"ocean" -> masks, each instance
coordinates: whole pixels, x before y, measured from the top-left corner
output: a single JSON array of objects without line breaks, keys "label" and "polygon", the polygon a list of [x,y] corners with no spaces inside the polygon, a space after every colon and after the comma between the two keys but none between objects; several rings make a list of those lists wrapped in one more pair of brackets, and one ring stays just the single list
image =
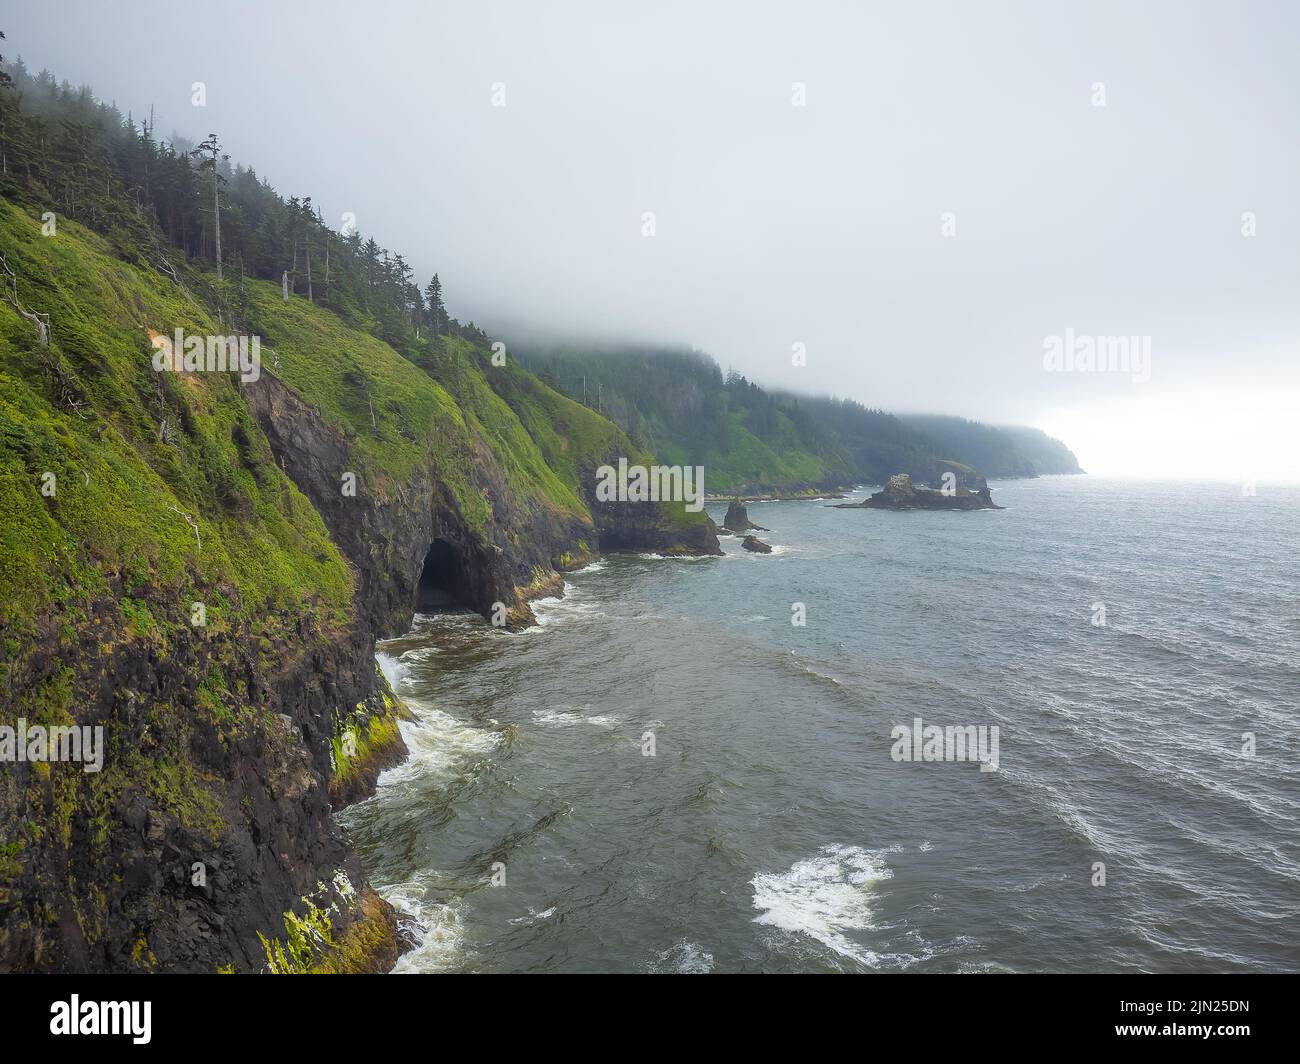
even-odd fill
[{"label": "ocean", "polygon": [[[418,946],[400,960],[397,972],[1220,972],[1300,970],[1300,487],[1132,482],[1084,476],[993,482],[1002,511],[901,513],[834,509],[819,500],[749,504],[774,554],[753,556],[725,537],[723,558],[608,557],[568,577],[566,596],[534,604],[540,626],[511,635],[468,613],[416,617],[412,632],[381,645],[380,664],[419,720],[403,727],[412,757],[383,775],[376,796],[342,813],[378,890],[417,921]],[[923,726],[998,729],[998,761],[899,759],[898,735]]]}]

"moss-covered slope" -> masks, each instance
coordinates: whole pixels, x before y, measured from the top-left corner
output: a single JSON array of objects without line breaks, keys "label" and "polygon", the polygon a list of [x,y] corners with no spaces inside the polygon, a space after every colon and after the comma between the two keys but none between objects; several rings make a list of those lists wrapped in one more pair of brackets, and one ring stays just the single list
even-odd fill
[{"label": "moss-covered slope", "polygon": [[[331,809],[371,792],[378,772],[405,753],[397,723],[403,711],[372,663],[374,638],[402,631],[416,606],[427,555],[444,559],[441,590],[488,615],[501,603],[515,624],[528,622],[527,598],[557,587],[557,573],[608,547],[716,551],[704,517],[667,504],[609,510],[591,503],[593,467],[621,455],[649,460],[616,427],[466,339],[440,336],[404,353],[325,310],[267,283],[181,266],[173,278],[153,268],[152,259],[66,220],[45,236],[36,211],[0,200],[0,241],[7,297],[0,302],[0,646],[0,727],[71,725],[104,728],[103,770],[27,761],[0,763],[0,969],[330,970],[382,968],[396,952],[392,923],[331,817]],[[263,371],[256,382],[219,372],[157,372],[154,335],[258,335]],[[48,316],[48,339],[30,315]]]}]

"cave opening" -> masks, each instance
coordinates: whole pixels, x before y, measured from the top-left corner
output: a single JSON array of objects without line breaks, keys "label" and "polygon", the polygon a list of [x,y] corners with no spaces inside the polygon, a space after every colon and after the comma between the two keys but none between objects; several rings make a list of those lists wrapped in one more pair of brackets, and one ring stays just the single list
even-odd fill
[{"label": "cave opening", "polygon": [[473,596],[466,561],[461,551],[447,539],[434,540],[426,554],[417,587],[416,610],[422,613],[448,612],[473,607]]}]

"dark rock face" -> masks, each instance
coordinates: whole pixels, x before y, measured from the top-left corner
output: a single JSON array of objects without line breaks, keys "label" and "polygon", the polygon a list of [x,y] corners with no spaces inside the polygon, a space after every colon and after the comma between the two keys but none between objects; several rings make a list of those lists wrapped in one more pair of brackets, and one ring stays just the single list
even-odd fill
[{"label": "dark rock face", "polygon": [[[135,589],[172,631],[165,651],[129,640],[118,602],[126,589],[114,586],[95,602],[75,665],[93,684],[94,695],[79,707],[79,724],[103,726],[108,752],[102,774],[83,773],[78,765],[6,764],[0,772],[0,822],[47,826],[31,833],[14,868],[0,868],[0,971],[168,971],[213,973],[221,964],[256,972],[267,960],[257,932],[284,937],[286,910],[304,914],[307,895],[331,909],[331,932],[341,939],[363,918],[364,870],[334,819],[325,781],[340,707],[382,714],[384,704],[369,637],[356,629],[326,630],[305,619],[286,619],[285,637],[262,647],[246,629],[222,633],[191,627],[185,605]],[[215,720],[199,687],[212,668],[221,668],[247,701],[246,720]],[[36,687],[65,665],[51,654],[29,657],[24,675],[9,678],[21,687]],[[57,647],[58,618],[50,618],[50,631],[37,645]],[[387,905],[375,897],[370,912],[381,916]]]},{"label": "dark rock face", "polygon": [[579,482],[583,488],[583,500],[593,516],[596,540],[602,552],[626,551],[672,555],[721,555],[715,525],[702,510],[685,520],[667,504],[654,502],[604,501],[596,499],[595,488],[598,465],[616,465],[620,456],[612,453],[601,462],[579,469]]},{"label": "dark rock face", "polygon": [[[285,915],[327,920],[334,949],[308,959],[306,966],[329,971],[381,971],[391,967],[404,944],[393,909],[367,886],[362,865],[332,813],[373,793],[378,771],[406,756],[396,721],[404,712],[374,664],[375,639],[405,632],[417,607],[452,602],[491,616],[495,602],[507,606],[509,628],[532,622],[529,598],[563,592],[561,569],[577,567],[602,549],[721,554],[707,516],[686,522],[659,503],[588,504],[596,520],[519,503],[488,446],[462,457],[492,510],[486,527],[475,528],[433,464],[396,483],[341,490],[341,474],[356,469],[350,441],[271,374],[241,391],[281,468],[315,507],[354,573],[353,610],[347,619],[277,614],[274,639],[247,631],[193,628],[184,603],[142,587],[110,586],[94,603],[75,659],[63,660],[52,650],[27,656],[22,671],[4,677],[13,690],[56,685],[71,667],[77,689],[96,692],[76,706],[78,725],[104,725],[108,754],[103,774],[83,773],[77,765],[0,765],[0,824],[35,824],[16,859],[0,848],[0,970],[212,972],[230,965],[240,972],[284,966],[267,955],[290,937]],[[165,648],[131,638],[120,603],[127,596],[145,602],[170,634]],[[238,699],[243,717],[216,714],[201,685],[217,669]],[[50,616],[35,646],[58,648],[60,617]],[[235,594],[225,586],[194,589],[199,597]]]},{"label": "dark rock face", "polygon": [[746,550],[757,553],[771,554],[772,550],[771,546],[752,535],[748,535],[743,538],[742,545]]},{"label": "dark rock face", "polygon": [[658,504],[648,503],[618,502],[599,503],[594,501],[589,504],[596,521],[597,536],[601,551],[630,551],[671,555],[718,555],[722,553],[715,534],[706,519],[685,528],[666,525],[662,509]]},{"label": "dark rock face", "polygon": [[900,510],[915,509],[954,510],[1003,509],[992,501],[990,491],[986,485],[974,491],[964,487],[957,487],[951,492],[915,486],[909,474],[896,474],[891,476],[883,489],[862,502],[854,504],[839,504],[834,508],[870,508]]},{"label": "dark rock face", "polygon": [[511,609],[523,604],[536,570],[549,571],[580,539],[595,540],[593,526],[575,517],[518,507],[495,458],[485,446],[471,460],[477,487],[492,505],[494,519],[486,539],[469,526],[454,495],[438,479],[432,464],[398,487],[387,490],[358,483],[356,496],[344,496],[340,489],[341,474],[353,468],[348,440],[273,376],[267,374],[246,392],[250,406],[284,469],[321,514],[335,542],[356,568],[360,618],[375,639],[404,633],[422,597],[428,606],[431,592],[441,590],[448,604],[459,604],[489,617],[497,601]]},{"label": "dark rock face", "polygon": [[739,533],[751,530],[769,531],[753,523],[749,520],[746,508],[739,498],[734,498],[729,505],[723,521],[723,527],[731,532]]},{"label": "dark rock face", "polygon": [[658,503],[600,503],[594,498],[595,468],[578,472],[594,523],[570,514],[518,504],[493,453],[483,445],[470,461],[477,486],[492,507],[492,518],[486,537],[469,527],[454,496],[440,483],[432,466],[389,494],[370,491],[359,485],[355,497],[342,496],[339,476],[350,468],[349,442],[274,377],[268,374],[247,391],[250,405],[282,466],[322,515],[333,539],[358,571],[359,607],[374,638],[384,638],[405,632],[418,605],[459,604],[490,618],[495,602],[507,607],[511,628],[533,623],[527,600],[558,591],[556,581],[549,575],[539,581],[536,574],[576,567],[600,551],[636,551],[692,554],[722,553],[706,519],[687,526],[671,519],[666,506]]}]

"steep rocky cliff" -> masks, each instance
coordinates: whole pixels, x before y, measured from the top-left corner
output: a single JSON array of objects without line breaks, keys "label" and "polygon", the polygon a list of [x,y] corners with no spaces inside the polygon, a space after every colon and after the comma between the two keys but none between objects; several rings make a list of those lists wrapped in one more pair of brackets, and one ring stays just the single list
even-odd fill
[{"label": "steep rocky cliff", "polygon": [[[331,810],[372,792],[378,771],[402,757],[401,706],[373,664],[374,639],[403,632],[423,596],[462,604],[491,617],[503,606],[511,626],[529,623],[528,598],[562,587],[561,573],[608,549],[718,552],[707,519],[675,504],[593,504],[593,469],[618,455],[638,455],[618,428],[466,340],[444,336],[409,357],[297,296],[284,301],[278,287],[155,262],[68,221],[42,236],[38,211],[0,202],[5,298],[0,304],[0,576],[0,728],[27,725],[103,728],[103,769],[34,760],[0,762],[0,970],[360,971],[390,968],[399,949],[394,912],[372,892]],[[194,335],[258,334],[263,372],[251,382],[225,372],[156,372],[152,336],[180,328]]]}]

